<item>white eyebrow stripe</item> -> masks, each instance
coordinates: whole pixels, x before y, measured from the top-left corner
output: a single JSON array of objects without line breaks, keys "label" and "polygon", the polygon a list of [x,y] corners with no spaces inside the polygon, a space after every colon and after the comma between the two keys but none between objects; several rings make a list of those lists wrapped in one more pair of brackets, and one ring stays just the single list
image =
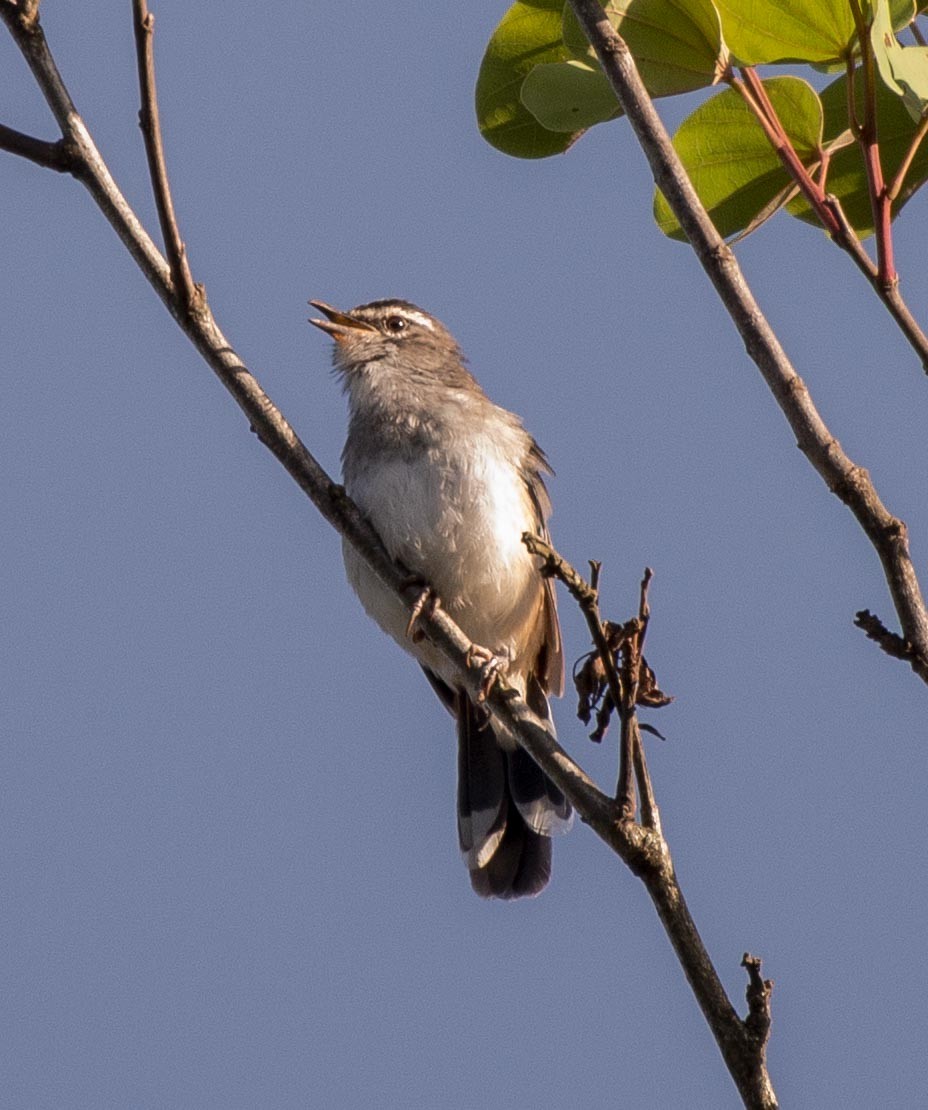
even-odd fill
[{"label": "white eyebrow stripe", "polygon": [[416,322],[425,327],[434,331],[434,321],[425,314],[404,309],[402,314],[410,320]]}]

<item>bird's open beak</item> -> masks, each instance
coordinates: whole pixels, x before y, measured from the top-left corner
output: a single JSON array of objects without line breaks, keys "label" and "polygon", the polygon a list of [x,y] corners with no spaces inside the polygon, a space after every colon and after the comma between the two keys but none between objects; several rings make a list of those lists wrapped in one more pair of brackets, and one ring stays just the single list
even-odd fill
[{"label": "bird's open beak", "polygon": [[324,314],[327,318],[326,320],[310,318],[309,322],[324,331],[337,341],[341,341],[359,331],[376,331],[377,329],[366,322],[354,318],[321,301],[308,301],[312,306]]}]

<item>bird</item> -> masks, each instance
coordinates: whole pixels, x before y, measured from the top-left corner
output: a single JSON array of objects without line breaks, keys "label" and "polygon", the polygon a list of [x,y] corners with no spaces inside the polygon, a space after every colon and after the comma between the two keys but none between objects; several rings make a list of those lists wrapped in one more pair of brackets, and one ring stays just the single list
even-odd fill
[{"label": "bird", "polygon": [[[521,540],[526,531],[546,538],[551,505],[543,477],[553,473],[546,457],[518,417],[491,401],[471,374],[457,341],[440,321],[407,300],[382,298],[343,312],[320,300],[308,302],[324,316],[309,321],[333,339],[333,365],[348,400],[348,430],[341,460],[345,490],[369,520],[389,553],[426,592],[419,596],[443,607],[473,643],[489,651],[493,667],[502,667],[508,681],[553,731],[548,695],[561,696],[564,679],[563,653],[553,583],[543,576]],[[552,836],[569,829],[574,814],[564,795],[524,751],[461,686],[443,655],[421,635],[411,634],[410,609],[382,584],[347,540],[342,546],[347,578],[369,616],[418,661],[439,698],[456,719],[458,743],[457,827],[459,843],[474,891],[483,898],[512,899],[540,894],[551,875]]]}]

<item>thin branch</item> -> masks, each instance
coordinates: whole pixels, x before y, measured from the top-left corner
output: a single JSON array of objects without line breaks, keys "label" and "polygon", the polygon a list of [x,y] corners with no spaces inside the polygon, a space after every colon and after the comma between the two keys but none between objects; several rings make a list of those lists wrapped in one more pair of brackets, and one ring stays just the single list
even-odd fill
[{"label": "thin branch", "polygon": [[778,157],[830,235],[836,236],[840,230],[831,213],[823,204],[824,196],[822,188],[809,173],[796,151],[769,98],[762,82],[753,67],[742,67],[743,83],[735,80],[732,84],[755,113]]},{"label": "thin branch", "polygon": [[894,658],[912,663],[914,651],[913,645],[888,629],[879,618],[868,610],[862,610],[855,615],[854,624],[865,632],[868,638],[877,643],[885,653]]},{"label": "thin branch", "polygon": [[769,1038],[771,1023],[770,999],[774,985],[773,980],[763,980],[761,973],[761,959],[745,952],[741,965],[747,969],[749,980],[746,996],[749,1010],[745,1025],[749,1032],[761,1046],[765,1047]]},{"label": "thin branch", "polygon": [[[835,211],[835,199],[823,191],[828,154],[823,151],[821,180],[816,181],[803,164],[765,91],[763,83],[752,68],[746,67],[742,70],[743,80],[732,77],[729,82],[753,111],[779,158],[824,228],[836,244],[848,254],[893,317],[905,337],[919,356],[924,369],[928,374],[928,338],[908,308],[901,294],[897,275],[888,281],[884,279],[880,267],[874,264],[861,243],[857,234],[842,213]],[[861,137],[862,129],[852,113],[851,100],[853,93],[849,90],[849,115],[851,127],[861,144],[868,167],[868,183],[873,182],[873,156],[878,161],[878,151],[872,144],[868,147]],[[891,219],[891,196],[884,206],[873,209],[885,223]],[[889,255],[884,251],[882,257],[891,261],[891,239],[883,228],[883,243],[889,245]],[[848,88],[852,90],[854,69],[853,64],[848,63]],[[882,170],[878,176],[881,190],[889,195],[882,185]],[[918,145],[910,152],[913,158]]]},{"label": "thin branch", "polygon": [[[642,582],[638,619],[627,623],[622,649],[622,698],[617,707],[621,722],[620,755],[620,788],[617,794],[622,819],[633,820],[636,810],[636,800],[633,775],[638,779],[637,769],[644,766],[645,762],[636,710],[642,662],[642,652],[647,623],[647,587],[651,574],[649,567]],[[643,820],[643,824],[650,827],[649,823]]]},{"label": "thin branch", "polygon": [[855,23],[861,59],[861,72],[863,76],[864,117],[858,128],[857,137],[865,165],[877,248],[879,282],[888,290],[898,284],[898,276],[895,270],[891,221],[891,203],[885,187],[878,143],[875,60],[870,39],[870,29],[857,0],[850,0],[850,7]]},{"label": "thin branch", "polygon": [[644,749],[637,718],[634,717],[634,730],[635,734],[632,739],[632,753],[640,800],[640,806],[641,822],[644,827],[651,829],[662,835],[662,829],[659,808],[657,804],[652,784],[644,755]]},{"label": "thin branch", "polygon": [[888,287],[881,281],[877,266],[873,263],[846,217],[837,197],[832,194],[825,194],[825,204],[833,212],[841,227],[841,233],[833,240],[848,253],[860,271],[867,279],[877,296],[885,306],[914,350],[919,354],[924,371],[928,374],[928,338],[906,304],[901,294],[898,281]]},{"label": "thin branch", "polygon": [[823,421],[806,386],[793,367],[755,299],[732,252],[717,231],[702,204],[643,85],[626,44],[611,25],[597,0],[569,0],[642,146],[659,189],[664,194],[743,339],[749,355],[756,364],[796,436],[798,445],[827,485],[852,512],[878,554],[905,638],[912,643],[914,654],[909,664],[928,684],[928,613],[909,551],[906,526],[884,507],[866,471],[852,462]]},{"label": "thin branch", "polygon": [[64,139],[53,142],[45,141],[0,124],[0,149],[18,155],[46,168],[61,172],[74,173],[77,163],[73,150]]},{"label": "thin branch", "polygon": [[928,132],[928,112],[922,118],[908,149],[887,189],[887,195],[891,203],[896,200],[901,190],[908,172],[921,144]]},{"label": "thin branch", "polygon": [[857,65],[854,59],[851,57],[846,60],[846,90],[848,121],[854,138],[859,138],[861,131],[861,125],[858,118],[856,100],[856,85],[855,80]]},{"label": "thin branch", "polygon": [[[610,712],[614,709],[620,716],[619,768],[616,794],[619,821],[634,821],[637,809],[635,783],[637,779],[642,826],[660,831],[660,818],[645,760],[636,712],[641,674],[644,666],[642,649],[649,619],[647,596],[652,573],[647,567],[641,583],[638,618],[622,626],[603,621],[598,602],[598,590],[601,564],[591,561],[591,582],[587,583],[575,568],[555,550],[551,544],[535,534],[526,532],[521,538],[529,552],[543,559],[540,569],[544,575],[558,577],[577,602],[586,620],[608,691],[599,715],[599,725],[593,739],[604,733]],[[623,659],[621,675],[616,664],[616,654],[621,651]],[[671,699],[662,696],[664,704]]]},{"label": "thin branch", "polygon": [[185,307],[189,310],[197,309],[199,300],[176,219],[165,161],[156,88],[153,47],[154,17],[149,11],[145,0],[133,0],[133,16],[141,105],[139,117],[165,250],[174,284]]},{"label": "thin branch", "polygon": [[[760,1041],[748,1025],[738,1018],[724,990],[688,910],[674,872],[669,846],[661,834],[660,819],[646,767],[634,704],[637,675],[640,670],[640,648],[650,615],[647,598],[651,572],[647,568],[641,584],[638,618],[622,627],[638,626],[631,636],[638,650],[625,654],[622,677],[616,670],[598,606],[599,563],[591,563],[594,582],[590,585],[548,542],[529,532],[521,537],[528,550],[542,559],[541,571],[563,582],[582,610],[609,679],[610,695],[622,715],[621,750],[624,758],[611,825],[601,829],[593,820],[591,826],[644,882],[685,973],[746,1106],[760,1110],[773,1110],[777,1105],[765,1064],[766,1039]],[[642,824],[636,824],[628,813],[629,797],[634,810],[634,787],[630,778],[634,765],[642,795]],[[580,810],[585,821],[590,818]]]},{"label": "thin branch", "polygon": [[646,827],[661,831],[660,816],[645,758],[643,744],[635,710],[638,700],[638,689],[640,681],[641,666],[644,662],[643,647],[650,619],[650,609],[648,599],[649,589],[653,576],[652,568],[646,567],[640,586],[639,609],[638,621],[640,630],[637,639],[638,664],[635,669],[635,684],[634,697],[630,697],[631,712],[634,722],[634,734],[632,738],[632,754],[640,801],[641,822]]},{"label": "thin branch", "polygon": [[607,639],[605,629],[598,602],[598,584],[600,569],[599,563],[592,563],[593,583],[587,583],[575,568],[556,551],[552,545],[534,533],[524,532],[520,538],[530,553],[543,559],[541,570],[544,575],[556,577],[562,582],[576,601],[587,623],[593,642],[602,665],[612,702],[615,708],[622,704],[623,696],[621,681],[615,665],[613,651]]}]

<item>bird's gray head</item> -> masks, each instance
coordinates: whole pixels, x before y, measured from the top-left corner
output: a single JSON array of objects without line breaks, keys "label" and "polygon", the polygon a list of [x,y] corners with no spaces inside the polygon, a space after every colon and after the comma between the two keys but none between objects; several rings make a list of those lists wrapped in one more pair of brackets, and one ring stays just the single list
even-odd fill
[{"label": "bird's gray head", "polygon": [[393,368],[401,368],[411,375],[443,380],[448,386],[463,385],[457,379],[459,370],[469,379],[461,351],[453,337],[441,322],[406,300],[378,300],[343,312],[321,301],[310,301],[311,305],[324,314],[326,319],[311,319],[310,322],[331,336],[335,342],[334,359],[336,368],[349,378],[353,372],[368,370],[376,373],[378,363],[387,363]]}]

